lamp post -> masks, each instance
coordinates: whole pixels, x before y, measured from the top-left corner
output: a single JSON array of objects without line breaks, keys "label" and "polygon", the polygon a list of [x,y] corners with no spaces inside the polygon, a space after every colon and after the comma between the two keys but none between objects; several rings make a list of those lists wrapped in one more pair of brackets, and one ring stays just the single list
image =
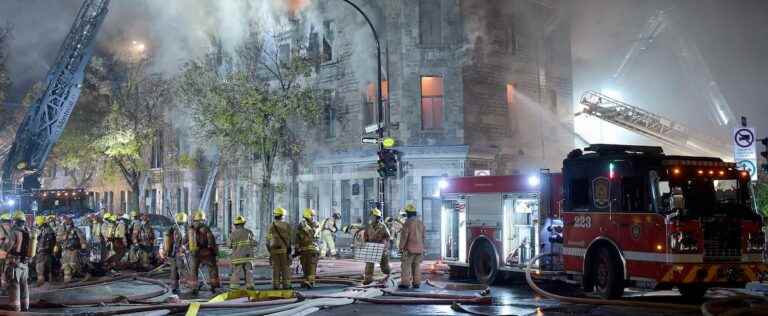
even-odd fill
[{"label": "lamp post", "polygon": [[[361,8],[350,0],[342,0],[353,7],[355,10],[363,16],[370,28],[375,41],[377,52],[377,122],[378,126],[377,135],[379,140],[384,138],[384,128],[389,128],[382,125],[384,121],[383,115],[382,90],[381,47],[378,34],[371,20],[361,9]],[[386,203],[386,191],[387,177],[381,177],[379,185],[379,199],[383,215],[387,217],[388,213]],[[384,149],[383,143],[379,141],[379,152]]]}]

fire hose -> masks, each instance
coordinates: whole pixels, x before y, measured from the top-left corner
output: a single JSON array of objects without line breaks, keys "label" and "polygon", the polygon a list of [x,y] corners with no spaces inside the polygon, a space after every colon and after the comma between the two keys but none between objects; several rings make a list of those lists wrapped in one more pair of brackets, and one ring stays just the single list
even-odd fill
[{"label": "fire hose", "polygon": [[534,264],[541,258],[545,256],[553,256],[557,254],[540,254],[532,259],[529,263],[525,271],[526,275],[526,280],[528,284],[537,294],[564,302],[577,304],[600,305],[613,305],[633,307],[648,307],[664,309],[671,309],[683,311],[699,311],[699,306],[688,305],[684,304],[662,303],[644,302],[624,300],[614,300],[590,298],[581,298],[564,296],[548,292],[540,288],[533,280],[531,273],[534,269]]}]

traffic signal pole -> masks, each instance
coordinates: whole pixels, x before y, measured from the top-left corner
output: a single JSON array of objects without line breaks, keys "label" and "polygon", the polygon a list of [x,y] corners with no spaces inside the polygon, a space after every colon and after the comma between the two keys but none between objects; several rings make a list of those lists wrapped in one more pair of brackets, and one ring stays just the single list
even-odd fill
[{"label": "traffic signal pole", "polygon": [[[372,32],[375,41],[377,52],[377,119],[378,125],[377,136],[381,141],[384,137],[384,129],[389,127],[383,125],[384,119],[382,81],[382,69],[381,46],[377,32],[373,24],[367,15],[354,3],[349,0],[342,0],[350,5],[359,13],[364,17]],[[378,194],[380,207],[384,217],[388,216],[389,214],[386,203],[386,189],[388,186],[388,176],[379,177],[379,190]],[[378,144],[380,153],[384,148],[383,143],[379,140]]]}]

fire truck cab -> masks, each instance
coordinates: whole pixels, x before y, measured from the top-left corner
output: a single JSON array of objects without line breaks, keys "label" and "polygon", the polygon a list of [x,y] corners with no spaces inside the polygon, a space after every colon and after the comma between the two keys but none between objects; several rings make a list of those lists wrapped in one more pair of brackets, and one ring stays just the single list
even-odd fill
[{"label": "fire truck cab", "polygon": [[748,282],[768,280],[768,268],[764,263],[765,241],[762,218],[755,210],[748,173],[718,158],[690,157],[665,155],[660,147],[616,145],[593,145],[583,150],[574,150],[564,159],[562,173],[543,172],[538,175],[448,178],[442,186],[442,256],[452,268],[465,267],[481,282],[492,283],[502,271],[520,271],[537,254],[553,254],[539,266],[543,270],[560,269],[566,280],[580,284],[588,291],[595,291],[604,298],[616,298],[623,295],[625,287],[656,289],[678,288],[685,297],[701,297],[709,287],[742,287]]},{"label": "fire truck cab", "polygon": [[746,283],[766,278],[768,271],[762,259],[766,241],[762,230],[763,219],[756,213],[751,193],[749,173],[738,169],[735,163],[727,163],[718,158],[671,156],[665,155],[660,147],[613,145],[593,145],[583,150],[573,150],[564,161],[563,168],[564,201],[561,214],[564,225],[563,261],[565,270],[580,280],[585,290],[595,290],[604,298],[619,298],[627,285],[656,289],[677,287],[684,296],[695,297],[703,296],[709,287],[743,287]]}]

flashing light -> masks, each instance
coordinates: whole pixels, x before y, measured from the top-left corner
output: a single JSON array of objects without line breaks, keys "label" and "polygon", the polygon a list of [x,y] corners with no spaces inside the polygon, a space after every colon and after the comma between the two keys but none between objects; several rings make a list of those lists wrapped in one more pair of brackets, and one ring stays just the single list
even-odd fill
[{"label": "flashing light", "polygon": [[609,163],[609,178],[612,179],[613,179],[615,175],[614,170],[615,167],[614,163]]},{"label": "flashing light", "polygon": [[677,175],[678,174],[680,173],[680,169],[676,168],[674,169],[673,170],[673,174]]},{"label": "flashing light", "polygon": [[713,175],[714,173],[713,169],[712,171],[711,169],[709,172],[709,175]]},{"label": "flashing light", "polygon": [[745,171],[742,171],[741,174],[742,176],[747,177],[749,176],[749,172]]},{"label": "flashing light", "polygon": [[656,246],[656,250],[658,251],[662,251],[663,250],[663,246],[661,244],[657,244]]},{"label": "flashing light", "polygon": [[720,172],[719,170],[719,175],[722,176],[726,173],[725,172],[721,170]]},{"label": "flashing light", "polygon": [[699,170],[696,172],[700,175],[703,175],[704,173],[704,171],[703,170]]},{"label": "flashing light", "polygon": [[14,199],[11,199],[7,200],[6,204],[10,207],[13,207],[15,205],[16,201]]},{"label": "flashing light", "polygon": [[527,180],[529,186],[534,187],[538,186],[540,184],[540,180],[538,176],[529,176]]},{"label": "flashing light", "polygon": [[438,185],[440,189],[446,189],[449,185],[448,181],[444,179],[440,179],[442,180],[439,180]]}]

